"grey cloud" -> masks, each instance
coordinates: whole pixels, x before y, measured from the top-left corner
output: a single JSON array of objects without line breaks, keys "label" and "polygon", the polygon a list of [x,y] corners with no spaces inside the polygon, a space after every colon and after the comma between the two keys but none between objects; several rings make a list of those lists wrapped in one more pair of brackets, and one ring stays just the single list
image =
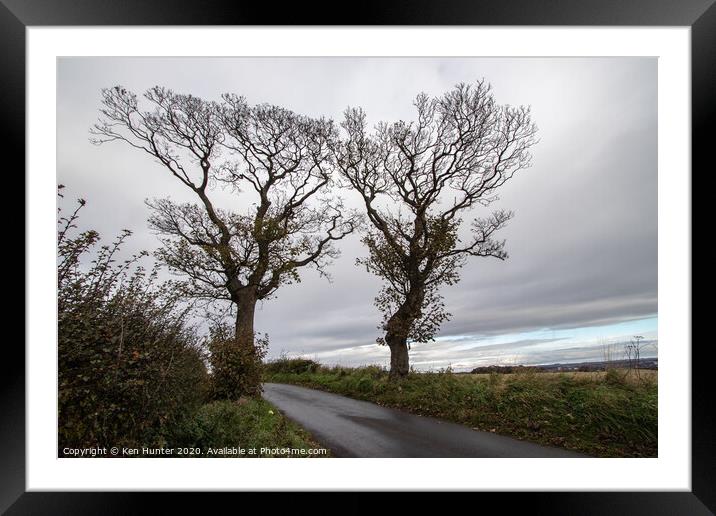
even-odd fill
[{"label": "grey cloud", "polygon": [[[170,196],[175,200],[192,201],[191,195],[145,155],[121,145],[91,146],[87,131],[97,116],[100,88],[120,83],[138,92],[157,84],[212,99],[227,91],[245,95],[249,102],[273,102],[310,115],[323,115],[339,119],[346,106],[363,106],[372,122],[413,118],[412,98],[420,91],[438,95],[458,82],[486,78],[491,82],[498,103],[530,104],[541,142],[534,148],[534,167],[518,174],[504,187],[494,207],[513,209],[517,215],[499,237],[507,239],[508,260],[471,259],[461,272],[462,282],[444,290],[446,306],[453,319],[444,325],[440,336],[495,335],[545,328],[576,328],[650,317],[657,313],[657,275],[656,60],[651,58],[558,58],[552,59],[440,58],[380,59],[358,58],[217,58],[63,58],[58,61],[57,123],[58,127],[57,181],[68,185],[68,195],[87,197],[83,223],[100,231],[106,241],[126,226],[135,232],[126,252],[156,248],[158,239],[147,230],[145,198]],[[302,283],[283,288],[276,299],[265,302],[257,313],[256,329],[271,336],[271,355],[285,351],[311,353],[349,363],[385,362],[388,350],[374,344],[381,318],[372,303],[381,283],[354,263],[364,252],[357,236],[341,242],[342,255],[331,267],[332,283],[309,271],[302,271]],[[224,191],[215,192],[222,206],[239,210],[242,202]],[[360,206],[352,192],[344,193],[349,206]],[[425,358],[416,346],[413,355],[416,363]],[[537,356],[537,347],[528,345],[530,358]],[[476,210],[471,216],[483,216],[487,210]]]}]

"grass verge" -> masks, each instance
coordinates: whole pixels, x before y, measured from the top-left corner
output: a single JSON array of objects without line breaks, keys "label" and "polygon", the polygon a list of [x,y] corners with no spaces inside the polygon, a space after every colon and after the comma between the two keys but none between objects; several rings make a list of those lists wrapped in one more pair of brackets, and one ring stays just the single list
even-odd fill
[{"label": "grass verge", "polygon": [[[172,446],[200,450],[193,456],[210,457],[286,457],[297,458],[328,457],[330,452],[316,454],[316,450],[325,450],[313,440],[306,431],[287,419],[274,407],[264,400],[257,398],[249,398],[236,401],[216,401],[203,405],[192,417],[188,418],[180,424],[171,438]],[[245,450],[245,454],[238,454],[239,449]]]},{"label": "grass verge", "polygon": [[547,445],[561,447],[600,457],[657,457],[657,374],[645,374],[639,379],[628,376],[625,371],[611,370],[606,373],[578,373],[546,374],[529,371],[524,373],[479,375],[455,374],[449,371],[434,373],[412,373],[406,378],[393,382],[389,382],[387,371],[378,367],[347,368],[322,366],[309,360],[281,359],[267,364],[264,373],[265,381],[301,385],[361,399],[423,415],[436,417],[467,425],[477,430],[489,431]]}]

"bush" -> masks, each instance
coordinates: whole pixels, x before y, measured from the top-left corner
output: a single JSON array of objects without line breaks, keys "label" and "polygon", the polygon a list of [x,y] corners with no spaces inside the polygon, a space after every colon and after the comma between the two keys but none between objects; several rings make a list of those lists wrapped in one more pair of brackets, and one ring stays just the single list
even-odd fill
[{"label": "bush", "polygon": [[262,360],[268,349],[268,337],[261,338],[257,336],[253,350],[238,346],[230,327],[225,325],[216,325],[211,331],[208,347],[210,353],[209,360],[212,372],[211,377],[211,397],[216,400],[237,400],[244,396],[256,396],[260,394],[261,390]]},{"label": "bush", "polygon": [[320,364],[312,360],[299,358],[290,359],[285,356],[279,358],[268,362],[264,366],[264,370],[266,374],[295,374],[312,373],[316,372],[321,368]]},{"label": "bush", "polygon": [[58,211],[58,358],[59,449],[66,447],[161,445],[168,430],[204,400],[208,378],[196,332],[184,323],[186,311],[165,284],[157,283],[157,269],[147,272],[139,264],[146,252],[118,263],[116,259],[124,242],[131,233],[126,230],[111,244],[97,248],[100,236],[92,230],[74,234],[79,212],[86,202],[80,198],[78,208],[68,217],[63,217],[61,207]]}]

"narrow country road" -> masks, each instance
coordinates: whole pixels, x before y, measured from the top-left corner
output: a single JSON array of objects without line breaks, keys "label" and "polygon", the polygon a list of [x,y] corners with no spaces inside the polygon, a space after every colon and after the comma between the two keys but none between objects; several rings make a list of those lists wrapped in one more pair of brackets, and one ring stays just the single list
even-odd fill
[{"label": "narrow country road", "polygon": [[423,417],[334,394],[292,385],[265,383],[263,397],[291,419],[307,430],[322,444],[331,450],[335,457],[585,457],[581,454],[558,448],[551,448],[486,432],[475,431],[464,426],[428,417]]}]

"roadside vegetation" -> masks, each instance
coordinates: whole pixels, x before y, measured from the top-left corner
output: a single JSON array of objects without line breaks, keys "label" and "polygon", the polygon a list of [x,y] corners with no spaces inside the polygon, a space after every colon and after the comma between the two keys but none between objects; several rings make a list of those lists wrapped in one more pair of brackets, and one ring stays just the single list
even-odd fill
[{"label": "roadside vegetation", "polygon": [[265,364],[264,377],[266,382],[286,383],[310,387],[405,410],[416,414],[441,418],[469,426],[477,430],[493,432],[546,445],[561,447],[600,457],[657,457],[657,376],[656,371],[642,372],[640,379],[626,370],[612,369],[606,372],[582,373],[538,373],[531,369],[512,374],[457,374],[448,370],[432,373],[413,373],[404,378],[390,381],[388,370],[374,366],[355,368],[327,367],[310,360],[281,358]]},{"label": "roadside vegetation", "polygon": [[227,352],[227,330],[217,327],[205,338],[188,321],[192,306],[183,303],[171,285],[158,280],[156,269],[144,270],[145,252],[121,260],[123,245],[132,233],[125,231],[109,244],[103,246],[96,230],[78,230],[79,214],[86,201],[80,199],[73,212],[67,215],[58,209],[58,434],[59,456],[72,456],[62,450],[101,447],[201,448],[200,454],[207,457],[206,448],[238,447],[259,449],[257,456],[282,456],[271,453],[261,454],[260,448],[312,449],[317,447],[304,431],[288,421],[274,408],[255,394],[254,385],[259,383],[260,352],[251,356]]},{"label": "roadside vegetation", "polygon": [[[255,454],[246,452],[243,457],[325,457],[329,454],[311,455],[312,451],[321,448],[306,431],[287,419],[273,406],[260,398],[242,398],[237,401],[216,401],[205,404],[199,410],[176,429],[171,442],[175,446],[201,450],[200,456],[209,457],[218,456],[233,457],[238,456],[231,453],[223,454],[221,448],[239,446],[245,450],[256,450]],[[285,451],[293,450],[292,454]]]}]

